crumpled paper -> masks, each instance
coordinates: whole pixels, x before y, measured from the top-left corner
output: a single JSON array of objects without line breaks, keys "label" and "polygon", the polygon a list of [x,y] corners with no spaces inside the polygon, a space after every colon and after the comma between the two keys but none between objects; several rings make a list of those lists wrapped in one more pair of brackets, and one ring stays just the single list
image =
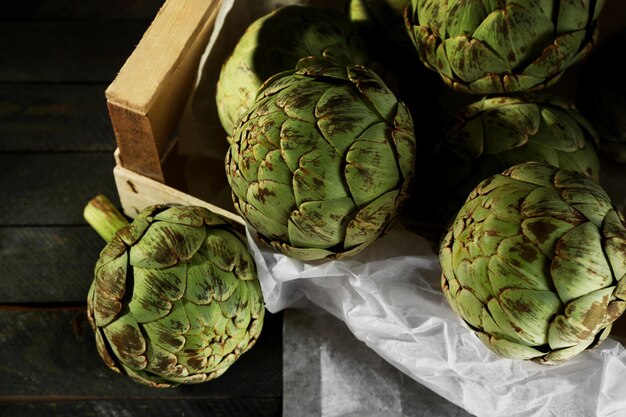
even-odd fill
[{"label": "crumpled paper", "polygon": [[287,308],[303,297],[343,321],[354,335],[395,367],[448,400],[478,416],[512,416],[614,417],[626,415],[626,351],[620,343],[610,338],[594,350],[588,351],[560,365],[546,366],[529,362],[508,360],[493,354],[449,308],[439,289],[440,270],[437,257],[425,239],[397,225],[384,237],[356,256],[342,261],[304,262],[286,257],[258,240],[253,231],[248,230],[248,241],[255,259],[267,308],[274,313]]},{"label": "crumpled paper", "polygon": [[[563,364],[547,367],[532,363],[503,359],[490,352],[448,307],[440,291],[438,257],[427,240],[397,225],[384,237],[356,256],[343,261],[303,262],[287,258],[259,241],[252,230],[248,230],[248,240],[256,262],[268,311],[276,312],[295,305],[304,298],[343,321],[354,336],[403,373],[471,413],[480,416],[586,416],[610,417],[626,416],[626,354],[620,342],[610,338],[594,350],[585,352]],[[183,154],[213,158],[216,164],[222,164],[226,143],[217,116],[214,103],[215,82],[223,61],[249,23],[278,5],[289,3],[320,3],[315,1],[241,0],[224,0],[208,47],[202,59],[195,91],[189,102],[180,125],[179,150]],[[605,188],[623,210],[626,203],[626,169],[609,164],[604,172]],[[213,196],[203,195],[200,189],[189,188],[191,193],[228,208],[228,186],[222,182],[222,191]],[[333,410],[325,410],[324,416],[353,415],[343,402],[332,402]],[[400,415],[398,409],[388,408],[385,415]],[[319,395],[333,396],[334,390],[326,390]],[[212,136],[216,141],[205,141]],[[376,390],[375,383],[369,390]]]}]

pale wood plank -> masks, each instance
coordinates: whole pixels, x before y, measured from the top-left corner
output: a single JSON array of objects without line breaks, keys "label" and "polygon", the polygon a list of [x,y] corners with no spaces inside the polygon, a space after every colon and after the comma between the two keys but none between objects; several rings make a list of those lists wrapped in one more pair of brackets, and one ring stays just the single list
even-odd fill
[{"label": "pale wood plank", "polygon": [[235,224],[241,225],[245,224],[244,220],[233,212],[182,192],[159,182],[143,176],[117,165],[114,169],[114,176],[121,204],[125,214],[130,217],[134,217],[144,208],[153,204],[168,203],[195,205],[205,207]]}]

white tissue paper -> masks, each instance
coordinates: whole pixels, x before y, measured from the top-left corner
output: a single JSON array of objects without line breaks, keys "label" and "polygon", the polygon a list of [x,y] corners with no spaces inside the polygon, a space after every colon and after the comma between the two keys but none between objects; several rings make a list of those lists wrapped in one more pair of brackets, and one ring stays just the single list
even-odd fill
[{"label": "white tissue paper", "polygon": [[[583,353],[560,365],[544,366],[529,362],[507,360],[494,355],[451,310],[441,294],[438,258],[429,242],[398,224],[384,237],[356,256],[343,261],[303,262],[288,258],[259,241],[252,230],[248,230],[248,240],[256,261],[267,309],[275,313],[291,306],[303,297],[343,321],[354,335],[396,368],[450,401],[478,416],[526,416],[609,417],[626,416],[626,353],[620,342],[610,338],[597,348]],[[202,59],[197,89],[188,106],[180,131],[181,152],[214,154],[217,161],[223,161],[223,150],[214,144],[205,145],[207,136],[222,136],[214,107],[214,84],[225,57],[248,24],[258,17],[281,4],[305,3],[300,1],[224,0],[209,46]],[[622,209],[626,203],[626,175],[622,167],[612,166],[605,174],[605,187]],[[341,415],[340,410],[334,410],[333,415]]]}]

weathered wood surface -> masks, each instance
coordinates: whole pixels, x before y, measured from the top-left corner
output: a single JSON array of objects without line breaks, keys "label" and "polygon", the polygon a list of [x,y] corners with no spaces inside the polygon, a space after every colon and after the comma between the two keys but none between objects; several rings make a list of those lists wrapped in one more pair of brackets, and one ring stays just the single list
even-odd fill
[{"label": "weathered wood surface", "polygon": [[144,21],[102,20],[86,21],[2,21],[0,28],[0,82],[69,82],[100,83],[112,81],[123,64],[141,38],[149,23]]},{"label": "weathered wood surface", "polygon": [[13,226],[22,225],[26,226],[79,225],[86,224],[82,216],[83,206],[96,194],[103,193],[114,198],[117,194],[115,187],[112,172],[115,163],[113,154],[108,152],[89,153],[77,152],[44,153],[0,153],[0,189],[3,193],[0,208],[0,226]]},{"label": "weathered wood surface", "polygon": [[140,409],[172,415],[201,416],[211,407],[224,412],[220,415],[278,415],[280,404],[277,394],[282,390],[281,370],[276,368],[282,361],[281,339],[282,315],[267,315],[262,335],[255,346],[245,354],[219,379],[201,384],[161,390],[146,387],[108,369],[97,354],[93,332],[89,326],[84,306],[30,308],[0,307],[0,325],[3,348],[0,353],[0,415],[26,415],[29,410],[46,415],[71,415],[101,403],[90,412],[97,416],[115,409],[121,415],[132,415]]},{"label": "weathered wood surface", "polygon": [[0,84],[0,121],[2,132],[0,139],[0,152],[39,151],[106,151],[112,153],[116,146],[112,131],[111,123],[108,116],[104,94],[107,84],[49,84],[45,83],[17,84],[4,82]]},{"label": "weathered wood surface", "polygon": [[0,20],[95,20],[112,20],[149,20],[154,17],[163,3],[163,0],[91,0],[87,1],[81,0],[30,0],[28,1],[6,2],[0,10]]},{"label": "weathered wood surface", "polygon": [[25,227],[19,226],[0,227],[0,296],[0,303],[22,304],[39,303],[84,303],[89,286],[93,277],[93,268],[105,242],[87,225],[71,227],[55,226],[46,227],[38,226]]}]

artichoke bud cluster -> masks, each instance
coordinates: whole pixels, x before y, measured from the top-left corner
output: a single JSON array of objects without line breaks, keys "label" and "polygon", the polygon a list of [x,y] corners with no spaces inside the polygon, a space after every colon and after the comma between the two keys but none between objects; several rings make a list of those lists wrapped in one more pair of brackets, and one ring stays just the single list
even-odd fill
[{"label": "artichoke bud cluster", "polygon": [[[507,358],[525,359],[547,364],[560,362],[602,342],[625,307],[626,231],[623,218],[600,185],[600,160],[596,151],[605,147],[620,160],[620,148],[604,131],[599,136],[594,127],[570,102],[540,90],[556,83],[566,70],[589,54],[599,37],[597,20],[605,1],[577,2],[500,0],[488,2],[474,1],[410,0],[404,10],[404,24],[423,65],[439,74],[445,84],[458,92],[488,95],[460,110],[435,148],[439,202],[446,227],[440,245],[442,289],[450,306],[490,349]],[[616,63],[614,81],[607,81],[607,97],[623,81]],[[587,82],[607,75],[603,64],[598,76],[587,77]],[[580,107],[601,109],[590,101]],[[591,97],[592,86],[580,97]],[[586,111],[591,116],[604,111]]]},{"label": "artichoke bud cluster", "polygon": [[[406,107],[376,73],[354,58],[368,56],[363,43],[356,41],[348,18],[327,20],[323,24],[341,25],[341,30],[328,31],[326,37],[310,31],[317,25],[302,26],[295,20],[331,12],[309,6],[289,6],[257,21],[251,26],[258,32],[255,48],[249,48],[243,37],[224,66],[220,81],[227,80],[236,63],[256,62],[270,56],[266,51],[283,47],[272,43],[273,37],[263,38],[270,21],[285,28],[281,36],[304,42],[300,59],[278,69],[260,85],[250,84],[245,87],[256,92],[252,103],[239,103],[247,109],[240,114],[229,139],[231,146],[226,158],[226,173],[232,192],[235,209],[258,234],[275,248],[288,256],[302,260],[337,259],[358,253],[384,234],[391,226],[408,194],[408,187],[413,175],[415,156],[415,138],[412,119]],[[344,45],[345,52],[325,53],[320,45]],[[257,79],[261,77],[260,70],[255,72]],[[362,52],[350,48],[362,47]]]},{"label": "artichoke bud cluster", "polygon": [[129,376],[135,381],[154,387],[168,387],[180,384],[200,383],[220,376],[245,352],[254,345],[261,332],[264,316],[264,303],[254,263],[242,236],[216,215],[204,208],[192,206],[159,206],[150,207],[141,212],[131,224],[119,230],[104,248],[96,265],[94,277],[88,296],[88,318],[95,332],[98,352],[106,364],[115,371]]}]

